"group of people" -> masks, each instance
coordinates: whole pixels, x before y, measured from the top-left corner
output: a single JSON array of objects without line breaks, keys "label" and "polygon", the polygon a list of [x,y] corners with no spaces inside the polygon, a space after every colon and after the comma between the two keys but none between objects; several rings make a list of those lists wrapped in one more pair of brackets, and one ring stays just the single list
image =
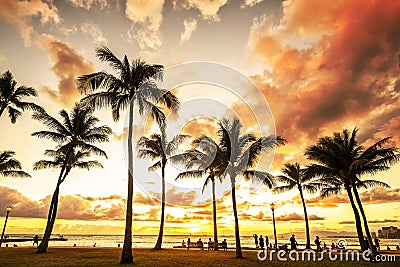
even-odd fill
[{"label": "group of people", "polygon": [[[216,246],[217,247],[220,246],[225,252],[227,249],[227,242],[225,238],[220,244],[219,244],[211,239],[210,237],[208,243],[207,241],[208,250],[214,250]],[[190,238],[188,238],[187,243],[186,245],[185,240],[182,240],[182,248],[188,247],[187,248],[189,251],[190,245],[195,243],[196,245],[196,247],[201,248],[199,249],[204,250],[204,244],[200,237],[197,242],[192,242]],[[192,246],[193,248],[193,245]]]},{"label": "group of people", "polygon": [[261,234],[258,238],[258,236],[257,234],[253,234],[253,236],[256,248],[260,248],[262,251],[264,248],[265,247],[271,249],[272,249],[272,242],[270,245],[268,236],[265,236],[265,240]]}]

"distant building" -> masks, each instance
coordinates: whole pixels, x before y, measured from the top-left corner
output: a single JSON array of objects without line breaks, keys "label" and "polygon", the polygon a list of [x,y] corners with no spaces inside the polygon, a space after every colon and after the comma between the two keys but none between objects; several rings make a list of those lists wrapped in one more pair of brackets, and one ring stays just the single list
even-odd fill
[{"label": "distant building", "polygon": [[392,226],[388,226],[390,227],[382,227],[382,229],[380,230],[378,230],[378,237],[381,238],[395,239],[399,239],[400,237],[400,229],[397,229],[399,228]]}]

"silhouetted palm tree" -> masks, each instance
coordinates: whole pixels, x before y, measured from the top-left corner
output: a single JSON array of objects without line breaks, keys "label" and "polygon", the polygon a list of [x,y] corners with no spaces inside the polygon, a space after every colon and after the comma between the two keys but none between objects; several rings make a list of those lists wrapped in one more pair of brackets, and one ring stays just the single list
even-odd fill
[{"label": "silhouetted palm tree", "polygon": [[38,111],[43,111],[43,108],[38,105],[31,102],[26,102],[22,101],[23,98],[31,96],[37,96],[37,92],[34,88],[30,87],[22,86],[17,86],[17,82],[15,81],[11,72],[7,71],[1,75],[0,80],[0,117],[7,108],[8,113],[12,123],[15,123],[18,117],[20,117],[22,113],[21,111],[29,110]]},{"label": "silhouetted palm tree", "polygon": [[242,126],[238,118],[234,118],[231,123],[227,118],[220,121],[218,133],[219,137],[219,143],[227,161],[227,168],[225,172],[229,176],[232,189],[232,203],[235,222],[236,257],[241,258],[243,257],[241,248],[238,217],[236,205],[236,178],[242,176],[248,180],[257,180],[261,181],[270,188],[272,188],[274,184],[274,177],[270,174],[268,172],[260,171],[254,169],[257,165],[261,157],[262,151],[273,148],[277,145],[283,145],[286,141],[281,137],[272,135],[267,137],[261,137],[257,138],[250,134],[241,134]]},{"label": "silhouetted palm tree", "polygon": [[320,185],[315,181],[312,180],[313,176],[307,175],[306,168],[301,168],[298,162],[291,164],[285,164],[283,170],[281,171],[285,174],[276,176],[277,181],[285,184],[285,185],[277,187],[274,190],[278,192],[286,192],[296,188],[299,190],[300,195],[303,207],[304,214],[306,226],[306,248],[309,249],[311,248],[310,235],[308,218],[307,213],[306,206],[303,194],[303,190],[310,193],[316,193]]},{"label": "silhouetted palm tree", "polygon": [[[158,88],[154,80],[162,80],[163,65],[149,65],[145,61],[138,59],[134,60],[130,63],[126,55],[120,60],[106,47],[101,47],[96,49],[97,58],[108,63],[117,73],[117,77],[104,71],[94,73],[82,76],[77,79],[78,89],[85,94],[93,93],[85,97],[84,101],[89,103],[96,108],[100,108],[111,107],[113,119],[118,122],[122,110],[129,108],[128,145],[128,191],[126,213],[126,221],[124,243],[120,263],[133,263],[132,246],[132,211],[133,189],[133,142],[132,137],[133,133],[134,103],[136,100],[140,115],[148,111],[160,126],[164,122],[165,116],[161,110],[156,104],[159,103],[166,105],[171,111],[176,111],[179,106],[179,100],[172,94],[166,90]],[[97,89],[102,89],[101,91],[94,93]]]},{"label": "silhouetted palm tree", "polygon": [[23,171],[22,172],[22,167],[20,162],[17,160],[13,158],[15,154],[15,152],[11,151],[3,151],[1,152],[0,153],[0,175],[4,177],[32,177],[27,173]]},{"label": "silhouetted palm tree", "polygon": [[77,103],[70,113],[64,110],[60,110],[61,122],[43,111],[34,113],[32,117],[37,120],[43,123],[49,130],[35,132],[31,135],[41,138],[50,139],[58,144],[57,150],[46,150],[45,155],[54,158],[51,160],[43,160],[39,161],[34,164],[34,169],[37,170],[45,168],[61,168],[56,187],[50,205],[45,232],[42,241],[38,247],[37,253],[41,253],[46,252],[56,217],[58,204],[60,186],[65,180],[72,168],[83,168],[88,169],[92,167],[101,167],[101,164],[96,161],[92,161],[84,162],[83,159],[92,155],[107,157],[106,153],[102,150],[94,145],[96,143],[106,142],[109,140],[108,135],[112,133],[111,129],[106,126],[95,126],[99,120],[93,116],[94,109],[88,106],[84,106]]},{"label": "silhouetted palm tree", "polygon": [[158,250],[162,248],[162,243],[164,226],[165,212],[165,168],[168,160],[173,160],[174,155],[177,151],[180,144],[190,136],[186,135],[176,135],[169,143],[166,138],[165,129],[161,126],[161,134],[153,134],[148,138],[143,136],[139,139],[137,143],[138,153],[138,158],[149,158],[156,161],[150,168],[149,166],[149,171],[154,171],[161,168],[162,188],[161,213],[159,235],[154,249]]},{"label": "silhouetted palm tree", "polygon": [[222,150],[221,149],[212,138],[203,135],[192,142],[193,148],[182,154],[182,161],[188,170],[179,174],[176,179],[176,180],[184,178],[201,178],[206,177],[203,185],[202,194],[211,182],[212,188],[213,215],[214,235],[214,244],[215,242],[214,250],[218,250],[218,242],[217,219],[216,213],[217,209],[216,205],[215,184],[216,179],[222,181],[222,177],[227,165],[227,161]]},{"label": "silhouetted palm tree", "polygon": [[[357,188],[364,187],[388,186],[387,184],[373,180],[368,180],[362,181],[361,176],[365,174],[372,174],[389,169],[391,165],[399,161],[399,156],[398,149],[394,147],[385,147],[390,140],[390,137],[384,138],[366,149],[362,146],[358,144],[356,139],[358,130],[355,128],[351,133],[347,130],[343,130],[341,133],[337,132],[332,136],[320,138],[317,144],[308,148],[306,154],[308,158],[318,163],[310,165],[310,170],[316,175],[320,175],[322,181],[329,185],[321,191],[324,196],[328,196],[331,194],[337,194],[343,188],[345,189],[349,198],[355,217],[358,236],[362,250],[367,248],[364,242],[360,216],[358,210],[359,209],[363,218],[365,231],[369,245],[372,249],[374,254],[376,254],[376,249],[372,241],[367,219],[359,197]],[[354,198],[355,196],[358,207],[355,204]]]}]

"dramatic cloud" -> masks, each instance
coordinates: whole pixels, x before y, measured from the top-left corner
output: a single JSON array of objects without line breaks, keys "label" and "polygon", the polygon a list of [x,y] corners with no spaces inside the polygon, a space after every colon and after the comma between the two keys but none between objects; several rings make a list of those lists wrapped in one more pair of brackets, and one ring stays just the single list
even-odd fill
[{"label": "dramatic cloud", "polygon": [[160,34],[160,28],[163,18],[162,12],[164,3],[164,0],[147,1],[137,0],[127,0],[126,5],[126,15],[133,23],[132,27],[128,34],[129,39],[136,39],[141,49],[155,49],[159,48],[162,44]]},{"label": "dramatic cloud", "polygon": [[[301,215],[296,213],[292,213],[290,214],[282,215],[276,218],[278,219],[275,220],[280,221],[303,221],[304,219],[304,215]],[[308,218],[310,220],[324,220],[325,218],[317,216],[318,215],[309,215]]]},{"label": "dramatic cloud", "polygon": [[187,19],[189,20],[184,20],[183,25],[184,23],[184,30],[181,34],[180,40],[180,44],[181,44],[190,40],[192,36],[192,34],[196,31],[197,27],[197,20],[193,19]]},{"label": "dramatic cloud", "polygon": [[167,191],[166,194],[166,202],[170,204],[168,205],[185,206],[192,206],[196,200],[197,199],[197,195],[196,191],[182,192],[177,191],[176,187],[173,187]]},{"label": "dramatic cloud", "polygon": [[220,19],[218,13],[221,7],[228,3],[228,0],[174,0],[173,5],[174,9],[183,8],[188,10],[189,9],[194,8],[198,10],[204,20],[215,21],[219,21]]},{"label": "dramatic cloud", "polygon": [[[368,220],[369,223],[374,223],[372,224],[378,223],[382,224],[389,223],[395,223],[399,222],[399,220],[393,219],[386,219],[382,220]],[[356,223],[353,221],[341,221],[343,222],[339,222],[339,224],[348,224],[352,225]]]},{"label": "dramatic cloud", "polygon": [[[59,202],[57,218],[61,219],[76,220],[121,220],[124,218],[125,210],[125,201],[121,196],[113,195],[105,197],[86,197],[79,195],[68,195],[66,196],[61,196]],[[35,218],[46,218],[49,206],[51,200],[51,196],[47,196],[39,201],[35,201],[28,198],[16,190],[9,188],[0,186],[0,208],[10,205],[13,207],[12,213],[14,217]]]},{"label": "dramatic cloud", "polygon": [[83,8],[89,10],[93,5],[97,5],[102,9],[108,6],[107,0],[68,0],[71,4],[77,7]]},{"label": "dramatic cloud", "polygon": [[91,22],[85,22],[85,23],[81,25],[81,31],[86,34],[90,36],[93,40],[94,43],[99,44],[104,44],[108,42],[103,33],[101,29],[98,25]]},{"label": "dramatic cloud", "polygon": [[252,7],[259,3],[260,3],[264,0],[244,0],[244,2],[241,6],[241,8]]},{"label": "dramatic cloud", "polygon": [[389,189],[383,188],[375,188],[368,191],[361,192],[360,195],[361,200],[363,203],[376,204],[387,203],[400,202],[400,188]]},{"label": "dramatic cloud", "polygon": [[275,17],[264,16],[255,19],[249,35],[248,48],[264,61],[266,68],[263,74],[251,77],[260,87],[271,106],[277,126],[277,132],[288,139],[289,145],[278,152],[288,154],[293,153],[292,159],[302,154],[305,148],[316,141],[317,137],[346,128],[361,127],[360,141],[379,138],[387,135],[396,136],[395,142],[400,141],[396,130],[400,124],[400,110],[399,103],[400,90],[398,57],[400,50],[400,15],[400,2],[388,0],[376,1],[368,0],[322,2],[316,0],[284,1],[283,16],[277,26]]},{"label": "dramatic cloud", "polygon": [[[359,193],[360,197],[363,204],[382,204],[387,203],[400,202],[400,188],[389,189],[383,188],[376,188],[360,192]],[[340,194],[325,198],[319,196],[311,198],[305,200],[307,206],[313,207],[332,208],[337,207],[342,204],[349,204],[348,196],[344,193],[340,193]],[[300,196],[295,196],[292,200],[285,202],[289,204],[294,203],[300,206],[302,204]]]},{"label": "dramatic cloud", "polygon": [[90,73],[94,71],[93,65],[91,62],[87,62],[78,52],[64,43],[55,39],[53,36],[44,34],[40,36],[39,41],[40,46],[48,53],[52,66],[52,71],[56,74],[59,79],[58,90],[58,100],[64,104],[69,105],[81,97],[76,87],[75,81],[78,76]]},{"label": "dramatic cloud", "polygon": [[28,0],[17,1],[13,0],[2,0],[0,3],[0,17],[6,22],[15,25],[18,29],[26,45],[30,44],[31,37],[34,31],[34,27],[32,25],[32,18],[39,18],[41,24],[52,23],[59,24],[61,20],[58,14],[58,9],[47,1],[37,0],[26,1]]}]

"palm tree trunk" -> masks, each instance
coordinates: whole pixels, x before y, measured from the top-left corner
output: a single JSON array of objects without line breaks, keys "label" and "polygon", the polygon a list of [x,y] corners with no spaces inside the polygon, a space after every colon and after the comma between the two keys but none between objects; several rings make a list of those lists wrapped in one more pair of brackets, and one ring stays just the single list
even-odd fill
[{"label": "palm tree trunk", "polygon": [[369,245],[372,251],[373,255],[375,255],[377,254],[377,250],[375,245],[373,244],[372,239],[369,228],[368,223],[365,212],[363,208],[362,203],[357,190],[355,186],[352,186],[353,192],[354,194],[363,219],[364,225],[364,227]]},{"label": "palm tree trunk", "polygon": [[306,249],[311,249],[310,233],[309,229],[309,225],[307,212],[305,203],[302,190],[300,186],[299,189],[299,190],[303,206],[304,214],[305,218],[306,230]]},{"label": "palm tree trunk", "polygon": [[0,110],[0,118],[1,116],[2,115],[4,111],[7,106],[5,102],[1,107]]},{"label": "palm tree trunk", "polygon": [[156,244],[154,248],[156,250],[160,250],[162,247],[163,231],[164,227],[165,209],[165,165],[166,164],[162,163],[162,202],[161,213],[160,226],[158,238]]},{"label": "palm tree trunk", "polygon": [[57,214],[58,204],[59,195],[60,183],[58,182],[55,190],[53,194],[49,210],[47,223],[46,226],[42,241],[41,242],[38,247],[36,253],[44,253],[47,251],[49,240],[51,236]]},{"label": "palm tree trunk", "polygon": [[350,203],[354,213],[357,232],[358,237],[361,248],[363,251],[366,249],[364,243],[364,238],[362,229],[360,216],[357,208],[354,202],[353,196],[350,188],[346,188],[347,193],[349,198]]},{"label": "palm tree trunk", "polygon": [[133,106],[133,101],[131,101],[129,108],[129,117],[128,140],[128,191],[126,212],[125,231],[124,242],[121,256],[120,263],[133,263],[132,246],[132,221],[133,217],[132,215],[133,193],[133,153],[132,149],[133,149],[132,143],[133,133],[133,115],[134,111]]},{"label": "palm tree trunk", "polygon": [[238,218],[237,210],[236,206],[236,202],[235,183],[234,178],[232,179],[231,177],[232,195],[232,203],[234,215],[235,223],[235,233],[236,251],[236,258],[243,258],[241,246],[240,241],[239,225]]},{"label": "palm tree trunk", "polygon": [[215,180],[216,179],[212,178],[212,188],[213,206],[213,214],[214,232],[214,250],[218,250],[218,240],[217,225],[216,208],[215,188]]}]

